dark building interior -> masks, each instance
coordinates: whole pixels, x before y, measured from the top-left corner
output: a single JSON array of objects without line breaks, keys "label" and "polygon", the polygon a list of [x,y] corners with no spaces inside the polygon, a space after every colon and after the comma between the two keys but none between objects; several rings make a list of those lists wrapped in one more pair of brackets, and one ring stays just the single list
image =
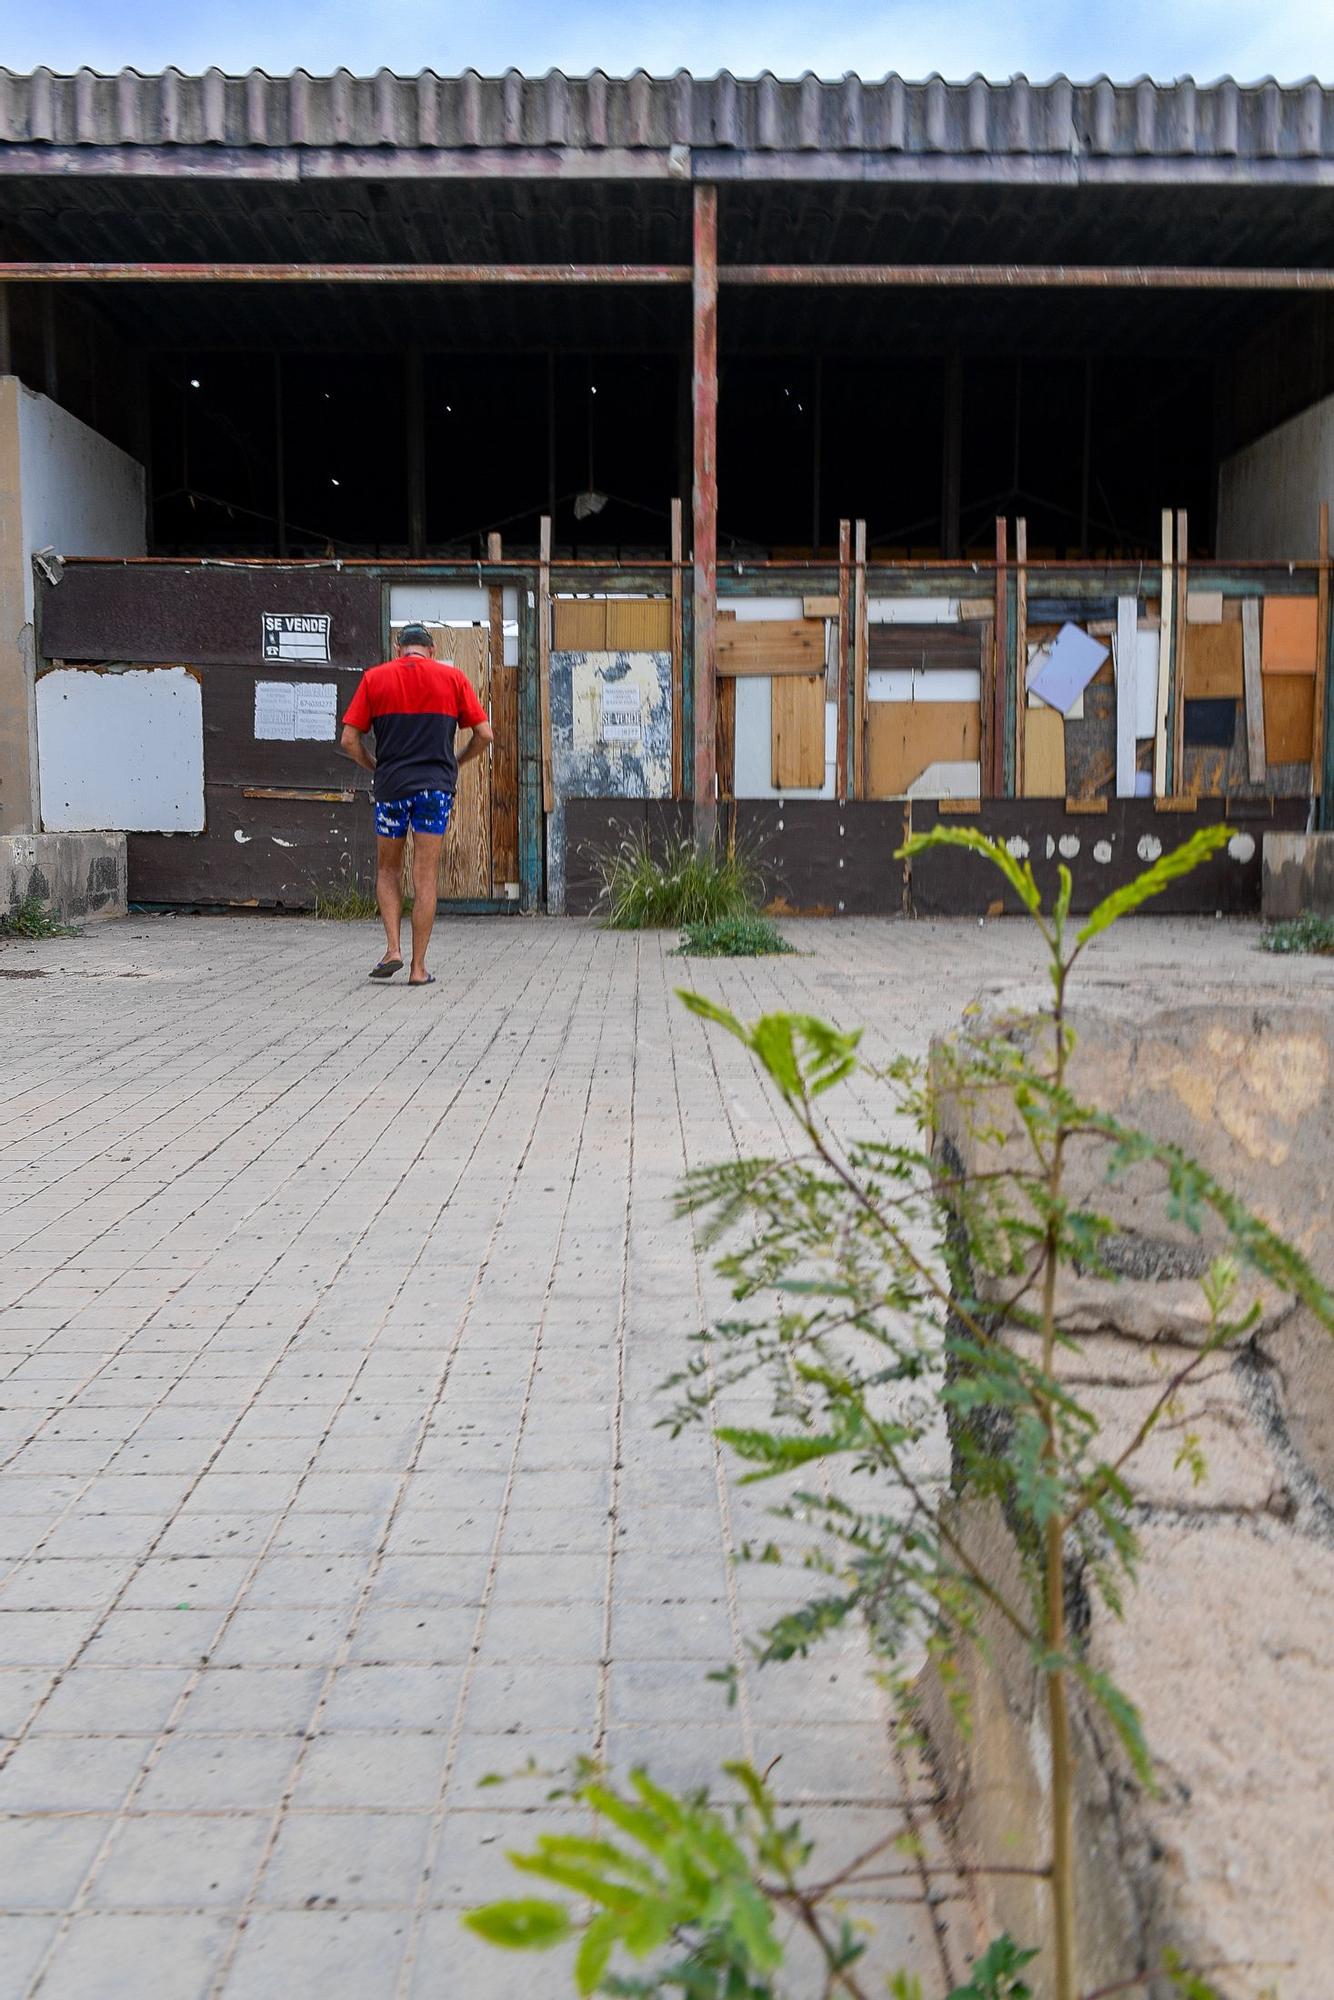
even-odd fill
[{"label": "dark building interior", "polygon": [[[1193,553],[1211,554],[1218,460],[1334,386],[1334,333],[1324,300],[1206,290],[819,287],[728,284],[727,264],[929,262],[1260,266],[1318,264],[1330,243],[1334,189],[898,187],[788,183],[724,187],[720,204],[719,536],[723,559],[831,550],[842,518],[865,518],[872,552],[904,557],[990,553],[996,514],[1026,516],[1034,555],[1157,554],[1161,508],[1187,509]],[[535,548],[540,514],[551,512],[558,553],[620,557],[664,552],[672,495],[690,496],[690,286],[537,285],[512,280],[474,284],[142,283],[6,287],[8,366],[144,458],[150,470],[150,546],[156,554],[475,556],[494,530],[514,552]],[[691,188],[670,183],[399,180],[295,183],[41,176],[6,183],[3,248],[13,257],[170,262],[690,263]]]}]

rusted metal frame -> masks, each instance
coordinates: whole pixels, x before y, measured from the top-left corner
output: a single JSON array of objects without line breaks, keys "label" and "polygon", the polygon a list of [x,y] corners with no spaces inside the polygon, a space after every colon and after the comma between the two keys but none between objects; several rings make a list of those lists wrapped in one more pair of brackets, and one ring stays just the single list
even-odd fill
[{"label": "rusted metal frame", "polygon": [[897,263],[893,264],[730,264],[720,268],[720,281],[726,285],[908,289],[1203,291],[1334,293],[1334,269],[1311,267],[1248,267],[1101,265]]},{"label": "rusted metal frame", "polygon": [[1319,506],[1318,527],[1318,552],[1320,564],[1317,588],[1317,637],[1312,760],[1310,770],[1310,792],[1313,799],[1319,798],[1323,791],[1327,718],[1327,685],[1325,667],[1328,651],[1330,615],[1329,574],[1330,544],[1330,510],[1328,501],[1322,501]]},{"label": "rusted metal frame", "polygon": [[714,846],[717,828],[716,771],[717,469],[718,195],[714,185],[698,184],[694,188],[692,356],[693,454],[692,524],[694,635],[694,814],[696,843],[702,848]]},{"label": "rusted metal frame", "polygon": [[683,710],[682,699],[684,678],[683,631],[683,533],[682,500],[673,496],[670,509],[671,559],[671,650],[672,708],[671,797],[679,801],[682,796],[683,752]]},{"label": "rusted metal frame", "polygon": [[851,521],[841,518],[839,526],[838,608],[836,634],[836,682],[835,695],[837,706],[836,745],[836,792],[841,797],[853,796],[853,777],[849,763],[849,662],[851,631],[850,616],[851,576]]},{"label": "rusted metal frame", "polygon": [[1013,732],[1014,796],[1021,797],[1024,793],[1026,756],[1027,710],[1027,584],[1027,524],[1025,516],[1016,520],[1015,572],[1016,632],[1014,679],[1015,691],[1015,723]]},{"label": "rusted metal frame", "polygon": [[[735,264],[715,267],[715,283],[748,287],[921,289],[1179,291],[1263,293],[1334,293],[1334,268],[1276,267],[900,263],[896,264]],[[364,285],[440,284],[485,285],[684,286],[695,280],[692,266],[660,264],[482,264],[472,263],[174,262],[79,260],[0,260],[0,282],[112,284],[262,283]]]},{"label": "rusted metal frame", "polygon": [[1188,550],[1188,521],[1186,509],[1176,512],[1175,567],[1175,593],[1171,693],[1171,737],[1173,747],[1171,765],[1171,794],[1182,794],[1184,781],[1185,661],[1187,630]]},{"label": "rusted metal frame", "polygon": [[1005,659],[1008,630],[1008,526],[1004,517],[997,517],[995,527],[994,631],[990,674],[984,676],[983,725],[982,792],[984,799],[1004,797]]},{"label": "rusted metal frame", "polygon": [[549,516],[543,515],[540,524],[540,547],[537,602],[537,631],[543,812],[549,816],[554,808],[552,762],[550,683],[551,617],[551,546],[552,524]]},{"label": "rusted metal frame", "polygon": [[853,719],[854,745],[853,796],[861,800],[867,796],[867,767],[869,644],[868,628],[869,600],[867,581],[867,529],[865,520],[858,520],[854,527]]}]

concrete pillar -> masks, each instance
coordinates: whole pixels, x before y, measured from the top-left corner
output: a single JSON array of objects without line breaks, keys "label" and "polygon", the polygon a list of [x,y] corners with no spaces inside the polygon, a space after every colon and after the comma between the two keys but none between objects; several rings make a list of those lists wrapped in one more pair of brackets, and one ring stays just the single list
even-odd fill
[{"label": "concrete pillar", "polygon": [[29,601],[28,560],[22,498],[19,407],[20,383],[14,375],[0,376],[0,834],[29,832],[38,826],[34,653]]}]

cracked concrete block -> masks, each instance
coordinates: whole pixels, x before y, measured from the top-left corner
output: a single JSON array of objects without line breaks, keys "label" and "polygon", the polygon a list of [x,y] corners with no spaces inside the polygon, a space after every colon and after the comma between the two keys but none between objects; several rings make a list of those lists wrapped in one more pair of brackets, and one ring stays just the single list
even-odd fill
[{"label": "cracked concrete block", "polygon": [[[1216,1225],[1198,1235],[1164,1214],[1162,1176],[1144,1167],[1110,1184],[1099,1152],[1081,1142],[1071,1150],[1069,1192],[1114,1221],[1117,1283],[1066,1272],[1057,1290],[1058,1322],[1078,1343],[1058,1353],[1057,1370],[1099,1421],[1099,1452],[1114,1462],[1166,1382],[1195,1363],[1172,1412],[1128,1469],[1144,1548],[1139,1581],[1117,1621],[1079,1573],[1069,1577],[1071,1619],[1090,1660],[1137,1701],[1159,1777],[1157,1793],[1141,1785],[1104,1717],[1076,1705],[1079,1944],[1083,1985],[1102,1988],[1160,1966],[1167,1946],[1208,1974],[1225,2000],[1254,2000],[1272,1986],[1287,2000],[1328,2000],[1334,1953],[1334,1879],[1321,1858],[1334,1773],[1334,1672],[1328,1649],[1334,1601],[1334,1337],[1275,1287],[1260,1287],[1261,1327],[1239,1346],[1198,1358],[1207,1323],[1196,1277],[1223,1242]],[[1087,1102],[1187,1152],[1302,1249],[1325,1281],[1334,1280],[1334,1238],[1327,1221],[1334,1168],[1334,1019],[1305,1006],[1175,1008],[1136,1019],[1127,1007],[1077,1011],[1070,1086]],[[920,1684],[923,1717],[950,1796],[959,1799],[954,1832],[971,1860],[1042,1867],[1050,1850],[1049,1759],[1044,1690],[1025,1649],[996,1620],[987,1661],[966,1666],[973,1731],[962,1735],[930,1669]],[[964,1178],[1019,1160],[1029,1142],[1004,1100],[967,1101],[957,1092],[942,1097],[941,1156]],[[1049,1940],[1046,1887],[1021,1875],[977,1878],[980,1936],[1005,1928],[1028,1943]],[[963,1501],[956,1528],[987,1572],[1020,1582],[1011,1530],[994,1506]],[[1199,1441],[1208,1477],[1196,1486],[1180,1453],[1187,1436]],[[1004,1031],[1031,1044],[1041,1027],[1008,1011]],[[949,1078],[949,1045],[935,1050],[936,1079]],[[1033,1336],[1011,1329],[1002,1336],[1031,1349]],[[1239,1299],[1258,1291],[1244,1276]]]}]

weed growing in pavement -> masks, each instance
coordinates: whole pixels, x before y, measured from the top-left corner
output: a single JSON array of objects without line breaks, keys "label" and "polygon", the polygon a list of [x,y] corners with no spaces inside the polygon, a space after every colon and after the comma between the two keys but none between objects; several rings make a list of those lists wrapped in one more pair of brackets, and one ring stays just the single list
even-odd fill
[{"label": "weed growing in pavement", "polygon": [[759,871],[746,853],[733,845],[721,851],[699,850],[689,838],[674,838],[657,848],[642,831],[596,859],[602,885],[598,905],[610,929],[677,928],[751,916],[758,910],[762,889]]},{"label": "weed growing in pavement", "polygon": [[[348,922],[375,919],[378,915],[378,906],[374,892],[354,883],[340,883],[314,888],[313,915],[319,919]],[[403,914],[411,913],[413,898],[409,892],[403,899]]]},{"label": "weed growing in pavement", "polygon": [[793,948],[769,919],[759,915],[743,915],[684,925],[678,950],[680,956],[701,957],[747,957],[791,954]]},{"label": "weed growing in pavement", "polygon": [[[1098,937],[1222,846],[1229,830],[1208,828],[1105,900],[1076,928],[1069,870],[1045,911],[1030,865],[974,830],[941,828],[907,843],[907,856],[944,844],[970,850],[998,869],[1036,927],[1047,954],[1052,1003],[1028,1023],[971,1024],[930,1067],[903,1059],[876,1070],[859,1055],[859,1036],[804,1014],[771,1014],[750,1026],[693,992],[681,996],[694,1013],[738,1039],[757,1060],[796,1127],[794,1145],[778,1157],[732,1160],[691,1174],[679,1200],[721,1252],[737,1313],[702,1336],[698,1355],[670,1382],[675,1430],[706,1421],[752,1482],[793,1475],[800,1483],[773,1511],[804,1533],[814,1594],[760,1633],[753,1650],[761,1666],[790,1659],[864,1618],[907,1729],[915,1727],[914,1672],[926,1657],[965,1723],[962,1662],[998,1619],[1025,1648],[1043,1693],[1050,1772],[1048,1854],[1026,1873],[1045,1883],[1051,1912],[1043,1981],[1056,2000],[1091,2000],[1078,1961],[1071,1707],[1082,1702],[1111,1728],[1142,1785],[1155,1780],[1133,1695],[1094,1668],[1067,1616],[1070,1577],[1118,1617],[1140,1556],[1134,1485],[1136,1457],[1159,1425],[1180,1418],[1182,1393],[1216,1351],[1253,1331],[1260,1311],[1238,1301],[1242,1272],[1271,1281],[1334,1330],[1334,1301],[1298,1252],[1186,1155],[1081,1102],[1071,1088],[1070,975]],[[510,1948],[541,1949],[576,1940],[575,1992],[727,2000],[817,2000],[786,1981],[781,1929],[796,1923],[819,1958],[821,2000],[871,2000],[865,1936],[846,1915],[860,1889],[899,1876],[921,1888],[921,1864],[895,1826],[852,1861],[821,1874],[799,1819],[786,1817],[765,1774],[729,1765],[729,1801],[668,1791],[639,1769],[621,1786],[585,1765],[561,1795],[595,1815],[596,1835],[545,1834],[513,1863],[534,1882],[564,1893],[492,1903],[465,1918],[478,1935]],[[1057,1277],[1066,1268],[1113,1282],[1112,1219],[1079,1202],[1068,1187],[1068,1150],[1101,1152],[1109,1179],[1135,1168],[1157,1175],[1165,1208],[1198,1230],[1208,1217],[1228,1247],[1203,1280],[1209,1331],[1187,1361],[1170,1371],[1135,1433],[1109,1457],[1095,1416],[1070,1385],[1068,1359],[1080,1346],[1058,1322]],[[1035,1950],[1006,1936],[994,1939],[949,2000],[1026,2000]],[[1012,1127],[1022,1161],[971,1177],[934,1139],[946,1104],[961,1110],[981,1139]],[[972,1502],[1002,1508],[1019,1561],[1020,1585],[978,1566],[962,1510]],[[824,1116],[823,1096],[855,1075],[885,1106],[879,1136],[839,1139]],[[1136,1961],[1110,1993],[1158,1988],[1212,2000],[1207,1980],[1172,1959],[1147,1971]],[[719,1396],[757,1378],[771,1386],[772,1422],[743,1428],[719,1420]],[[955,1445],[948,1487],[923,1470],[927,1437],[943,1405]],[[1178,1458],[1185,1478],[1204,1476],[1199,1447],[1187,1433]],[[917,1980],[901,1973],[888,1989],[899,2000],[924,2000]],[[973,1873],[1017,1872],[998,1854]]]},{"label": "weed growing in pavement", "polygon": [[49,905],[34,895],[28,895],[23,901],[6,913],[0,914],[0,938],[36,940],[51,938],[66,938],[83,935],[79,927],[65,924],[54,915]]},{"label": "weed growing in pavement", "polygon": [[1260,939],[1261,950],[1277,954],[1334,955],[1334,918],[1307,911],[1295,919],[1274,924],[1265,930]]}]

